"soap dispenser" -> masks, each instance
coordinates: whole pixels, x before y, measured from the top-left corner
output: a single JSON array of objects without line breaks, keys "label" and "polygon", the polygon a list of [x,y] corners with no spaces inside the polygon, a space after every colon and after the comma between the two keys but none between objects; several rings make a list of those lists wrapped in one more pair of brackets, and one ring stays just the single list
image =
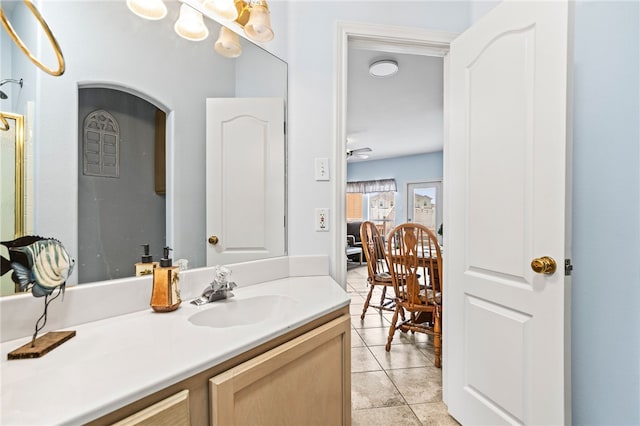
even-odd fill
[{"label": "soap dispenser", "polygon": [[172,260],[169,253],[172,249],[168,247],[164,247],[163,253],[163,257],[160,261],[159,266],[153,269],[153,287],[150,305],[155,312],[169,312],[177,309],[181,302],[178,285],[179,279],[179,268],[172,265]]},{"label": "soap dispenser", "polygon": [[153,257],[149,253],[149,244],[142,244],[143,249],[144,253],[141,258],[141,262],[135,263],[135,275],[138,276],[149,275],[153,273],[154,268],[158,267],[159,263],[153,261]]}]

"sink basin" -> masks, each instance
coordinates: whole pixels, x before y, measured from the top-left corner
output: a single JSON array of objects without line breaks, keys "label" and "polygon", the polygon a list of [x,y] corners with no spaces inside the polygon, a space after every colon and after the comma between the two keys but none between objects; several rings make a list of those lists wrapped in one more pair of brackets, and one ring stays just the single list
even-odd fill
[{"label": "sink basin", "polygon": [[298,309],[298,301],[290,297],[281,295],[265,295],[246,298],[232,298],[221,301],[214,302],[202,308],[203,310],[192,315],[187,319],[193,324],[197,326],[205,326],[215,328],[223,328],[245,326],[267,321],[275,320],[279,318],[284,318],[292,309]]}]

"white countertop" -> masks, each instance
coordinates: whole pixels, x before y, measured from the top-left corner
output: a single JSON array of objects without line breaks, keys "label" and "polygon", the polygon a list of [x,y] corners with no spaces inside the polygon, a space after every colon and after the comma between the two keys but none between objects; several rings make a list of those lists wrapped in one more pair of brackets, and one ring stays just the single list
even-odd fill
[{"label": "white countertop", "polygon": [[[8,353],[28,342],[31,338],[21,338],[0,344],[2,350],[0,367],[1,399],[0,425],[80,424],[99,417],[220,363],[350,303],[349,295],[328,276],[307,277],[291,277],[234,289],[234,298],[197,307],[184,300],[178,311],[168,313],[155,313],[150,309],[66,328],[76,330],[77,335],[40,359],[7,360]],[[218,328],[194,325],[188,319],[193,314],[207,309],[232,308],[241,304],[243,300],[267,295],[283,295],[286,302],[256,320],[264,318],[260,323]],[[221,304],[237,304],[224,307]]]}]

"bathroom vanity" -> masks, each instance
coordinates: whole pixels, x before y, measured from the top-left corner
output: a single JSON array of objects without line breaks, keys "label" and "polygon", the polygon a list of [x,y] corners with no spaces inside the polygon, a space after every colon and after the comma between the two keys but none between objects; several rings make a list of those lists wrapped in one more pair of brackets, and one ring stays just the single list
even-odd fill
[{"label": "bathroom vanity", "polygon": [[[200,293],[211,278],[211,268],[188,271],[181,277],[182,306],[172,313],[155,313],[147,306],[139,310],[66,327],[77,331],[76,337],[39,359],[7,361],[7,353],[30,340],[26,337],[2,342],[2,405],[0,424],[146,424],[198,425],[213,424],[350,424],[350,356],[349,295],[326,274],[326,259],[320,257],[289,257],[232,265],[233,279],[240,285],[234,291],[236,297],[199,306],[187,302]],[[127,284],[131,287],[150,287],[150,278],[136,278]],[[65,301],[50,311],[53,317],[61,314]]]}]

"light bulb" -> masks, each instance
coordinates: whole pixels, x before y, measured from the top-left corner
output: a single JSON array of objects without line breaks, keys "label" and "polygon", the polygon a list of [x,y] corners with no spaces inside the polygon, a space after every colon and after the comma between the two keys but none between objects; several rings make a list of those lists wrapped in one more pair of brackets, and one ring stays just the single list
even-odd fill
[{"label": "light bulb", "polygon": [[221,55],[230,58],[234,58],[238,57],[242,53],[242,49],[240,43],[238,34],[234,32],[226,27],[222,26],[219,33],[219,37],[214,46],[215,51]]},{"label": "light bulb", "polygon": [[162,0],[127,0],[126,4],[129,9],[138,16],[143,18],[151,20],[157,20],[161,19],[165,17],[167,13],[167,8]]},{"label": "light bulb", "polygon": [[273,31],[271,27],[269,11],[264,5],[256,5],[251,7],[249,20],[244,28],[245,32],[250,39],[259,42],[267,42],[273,39],[274,35]]},{"label": "light bulb", "polygon": [[174,29],[178,35],[188,40],[195,41],[200,41],[206,39],[208,36],[209,32],[204,22],[202,14],[186,4],[183,4],[180,9],[180,15],[174,26]]},{"label": "light bulb", "polygon": [[203,7],[210,12],[216,17],[222,19],[220,20],[233,21],[238,18],[238,11],[235,4],[235,0],[207,0],[203,3]]}]

